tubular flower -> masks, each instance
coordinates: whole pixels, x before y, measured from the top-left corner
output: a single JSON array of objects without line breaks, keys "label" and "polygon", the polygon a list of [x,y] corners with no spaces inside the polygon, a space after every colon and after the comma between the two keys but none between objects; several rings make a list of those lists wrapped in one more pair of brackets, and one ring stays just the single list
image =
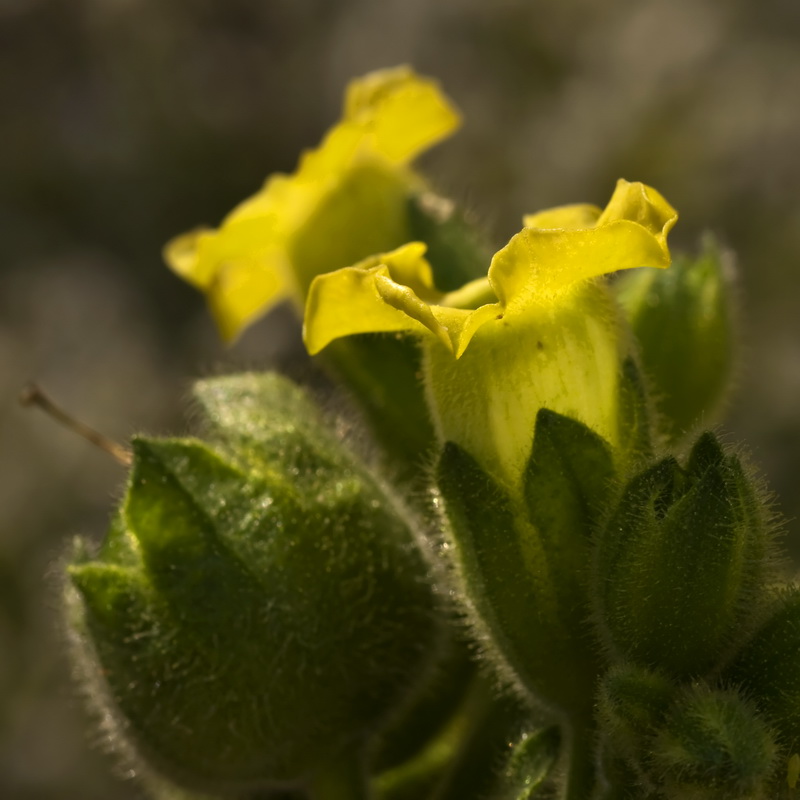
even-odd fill
[{"label": "tubular flower", "polygon": [[171,240],[163,254],[171,269],[205,293],[222,336],[230,341],[255,319],[281,300],[294,299],[301,307],[310,282],[318,273],[353,263],[370,253],[396,247],[409,239],[406,221],[408,193],[424,189],[423,181],[407,167],[418,154],[451,133],[459,124],[459,115],[434,82],[416,75],[408,66],[373,72],[348,86],[341,121],[329,131],[318,148],[304,153],[294,174],[270,176],[261,190],[234,209],[216,230],[198,229]]},{"label": "tubular flower", "polygon": [[677,219],[677,213],[657,191],[644,185],[620,180],[606,208],[584,205],[563,206],[525,217],[525,227],[493,257],[486,277],[447,294],[436,291],[423,244],[414,242],[356,265],[317,277],[311,285],[306,308],[304,337],[309,353],[317,353],[335,338],[363,332],[412,332],[424,340],[428,397],[440,438],[460,444],[502,483],[514,488],[530,453],[537,410],[543,407],[580,420],[616,446],[618,439],[618,390],[621,358],[627,354],[627,339],[615,306],[604,285],[595,279],[614,271],[644,266],[666,268],[671,262],[665,238]]}]

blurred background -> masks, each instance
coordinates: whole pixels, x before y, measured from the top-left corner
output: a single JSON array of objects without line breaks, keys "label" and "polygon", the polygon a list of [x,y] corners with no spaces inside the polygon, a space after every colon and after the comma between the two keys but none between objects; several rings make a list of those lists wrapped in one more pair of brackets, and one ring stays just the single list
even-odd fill
[{"label": "blurred background", "polygon": [[202,223],[215,225],[234,204],[256,190],[269,172],[293,170],[300,150],[314,145],[338,116],[342,90],[348,79],[374,68],[406,62],[439,79],[465,114],[464,130],[425,158],[424,167],[437,186],[476,213],[499,244],[518,229],[522,213],[571,201],[605,202],[618,176],[655,185],[682,213],[673,246],[693,250],[702,231],[711,230],[738,255],[743,360],[724,426],[732,441],[744,440],[776,493],[790,542],[800,541],[800,4],[793,0],[532,0],[261,0],[0,0],[0,796],[6,800],[102,800],[136,797],[134,787],[111,776],[71,688],[57,618],[59,560],[75,533],[101,536],[125,473],[108,457],[16,402],[21,384],[34,377],[77,416],[121,441],[134,432],[183,432],[186,394],[192,378],[245,366],[274,365],[297,337],[283,316],[258,323],[231,351],[220,347],[200,296],[165,270],[159,251],[169,237]]}]

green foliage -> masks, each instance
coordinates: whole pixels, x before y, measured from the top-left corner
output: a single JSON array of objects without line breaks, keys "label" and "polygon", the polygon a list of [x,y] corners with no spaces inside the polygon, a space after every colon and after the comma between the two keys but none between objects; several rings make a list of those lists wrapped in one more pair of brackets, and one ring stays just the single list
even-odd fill
[{"label": "green foliage", "polygon": [[70,566],[70,576],[79,593],[87,644],[95,649],[111,699],[124,716],[137,746],[161,770],[181,784],[221,789],[313,780],[346,751],[358,750],[420,680],[436,647],[439,624],[425,560],[406,517],[352,456],[335,445],[300,390],[278,377],[248,375],[205,382],[198,391],[218,434],[225,437],[225,456],[197,440],[136,439],[134,467],[122,511],[98,557]]},{"label": "green foliage", "polygon": [[559,728],[554,726],[528,734],[523,734],[514,745],[502,774],[503,781],[506,788],[501,800],[533,800],[538,796],[554,767],[560,750],[561,736]]},{"label": "green foliage", "polygon": [[629,357],[624,362],[621,369],[619,395],[619,420],[620,452],[625,459],[621,465],[627,472],[653,456],[654,431],[652,401],[647,391],[641,370],[634,359]]},{"label": "green foliage", "polygon": [[713,423],[730,384],[734,363],[734,329],[731,266],[716,242],[708,236],[698,257],[678,256],[668,270],[637,270],[622,276],[616,285],[616,293],[639,344],[642,367],[650,383],[664,433],[671,442],[676,442],[700,424],[707,426]]},{"label": "green foliage", "polygon": [[732,690],[714,690],[697,684],[687,689],[674,704],[654,741],[652,758],[653,768],[664,787],[664,796],[673,800],[767,800],[770,796],[769,780],[772,776],[776,751],[774,736],[753,705]]},{"label": "green foliage", "polygon": [[[758,483],[711,432],[700,436],[682,463],[671,454],[654,461],[653,398],[633,357],[620,361],[615,445],[575,418],[542,407],[536,414],[530,453],[516,484],[499,480],[459,443],[435,441],[414,375],[421,364],[413,341],[366,336],[339,343],[354,367],[349,384],[375,423],[391,475],[415,488],[414,514],[349,450],[304,391],[277,375],[256,373],[201,381],[194,387],[206,440],[136,438],[128,492],[98,553],[81,542],[70,565],[72,614],[85,656],[95,661],[95,693],[105,695],[125,737],[158,776],[150,784],[156,798],[247,796],[276,800],[549,800],[769,800],[797,780],[800,626],[796,589],[774,594],[772,516]],[[454,620],[466,614],[490,672],[518,690],[498,696],[492,675],[481,674]],[[442,259],[463,258],[445,219],[437,229],[434,216],[423,219]],[[418,493],[431,477],[417,467],[426,450],[439,447],[433,496]],[[437,528],[447,572],[433,563],[430,536]],[[442,585],[453,599],[448,611],[436,599]]]},{"label": "green foliage", "polygon": [[607,207],[572,204],[525,217],[525,228],[491,259],[468,220],[410,170],[409,158],[452,128],[458,115],[432,82],[402,68],[369,75],[351,87],[342,121],[289,177],[275,177],[212,232],[196,231],[174,240],[166,252],[172,267],[207,293],[223,333],[231,337],[282,297],[308,303],[304,336],[360,407],[375,448],[375,465],[362,463],[341,441],[337,419],[323,419],[305,391],[277,375],[256,373],[202,381],[195,388],[205,439],[135,437],[128,491],[97,554],[80,542],[69,567],[68,598],[84,659],[120,733],[152,770],[156,797],[266,800],[770,800],[794,792],[800,773],[800,590],[787,584],[774,568],[773,519],[763,491],[737,455],[703,432],[685,456],[676,445],[717,409],[734,361],[730,293],[722,257],[711,243],[698,259],[677,258],[671,269],[636,271],[616,282],[617,305],[602,277],[622,269],[669,266],[667,237],[678,215],[652,187],[620,180]]},{"label": "green foliage", "polygon": [[599,536],[595,561],[595,601],[601,633],[612,654],[679,676],[701,675],[717,665],[757,604],[767,574],[769,550],[769,528],[757,492],[735,455],[726,455],[713,434],[704,434],[694,447],[684,469],[670,456],[644,471],[628,484],[618,505]]},{"label": "green foliage", "polygon": [[594,664],[586,623],[586,590],[592,526],[607,494],[613,471],[609,449],[601,438],[580,423],[543,409],[537,417],[533,450],[525,473],[522,497],[513,497],[489,477],[472,457],[453,442],[445,444],[436,473],[454,541],[456,557],[466,593],[479,618],[491,631],[491,642],[530,696],[573,714],[586,714],[592,703]]},{"label": "green foliage", "polygon": [[755,701],[780,734],[786,761],[800,749],[800,589],[793,587],[786,589],[775,599],[756,632],[722,673],[725,679],[733,685],[741,686],[743,692]]},{"label": "green foliage", "polygon": [[649,754],[643,744],[647,742],[662,722],[676,691],[676,686],[664,675],[649,669],[623,662],[613,666],[603,678],[598,691],[598,713],[607,751],[627,761],[628,767],[641,776],[647,765]]}]

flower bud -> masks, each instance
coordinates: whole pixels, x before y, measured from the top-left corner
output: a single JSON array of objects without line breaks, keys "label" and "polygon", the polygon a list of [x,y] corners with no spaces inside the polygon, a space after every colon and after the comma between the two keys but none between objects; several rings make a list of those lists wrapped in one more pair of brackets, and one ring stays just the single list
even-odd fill
[{"label": "flower bud", "polygon": [[633,664],[623,663],[611,668],[600,684],[598,695],[598,709],[601,729],[604,734],[608,751],[616,758],[622,758],[634,769],[641,770],[643,761],[649,757],[649,741],[667,712],[675,692],[675,685],[662,674]]},{"label": "flower bud", "polygon": [[653,769],[663,787],[663,795],[671,800],[764,800],[776,796],[769,790],[775,764],[776,748],[773,733],[751,704],[734,691],[716,690],[701,686],[694,686],[685,691],[672,707],[653,745]]},{"label": "flower bud", "polygon": [[599,538],[595,563],[595,602],[602,633],[613,654],[677,676],[700,675],[717,665],[746,619],[763,584],[769,549],[768,519],[758,493],[735,455],[726,455],[713,434],[706,433],[697,441],[685,469],[670,457],[634,478],[625,490],[617,508]]},{"label": "flower bud", "polygon": [[774,603],[771,612],[724,672],[725,679],[741,686],[744,691],[757,702],[759,707],[781,733],[783,741],[792,745],[792,752],[797,751],[800,740],[800,589],[795,587],[785,593]]},{"label": "flower bud", "polygon": [[123,505],[96,559],[83,558],[69,568],[73,586],[72,606],[109,698],[137,750],[160,772],[178,784],[206,791],[228,792],[317,781],[331,763],[348,759],[405,698],[424,672],[437,639],[438,624],[425,561],[407,519],[364,468],[328,434],[302,391],[276,375],[245,375],[201,383],[199,393],[218,443],[214,448],[194,439],[134,439],[134,466]]},{"label": "flower bud", "polygon": [[662,418],[663,431],[671,441],[676,441],[699,424],[710,425],[730,383],[734,359],[733,305],[730,284],[731,267],[715,242],[708,238],[699,257],[676,257],[668,271],[637,270],[622,276],[616,285],[616,293],[640,346],[641,363]]}]

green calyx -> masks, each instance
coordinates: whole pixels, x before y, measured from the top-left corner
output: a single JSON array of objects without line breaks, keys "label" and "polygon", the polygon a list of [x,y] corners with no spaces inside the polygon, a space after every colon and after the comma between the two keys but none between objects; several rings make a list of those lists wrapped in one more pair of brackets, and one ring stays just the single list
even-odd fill
[{"label": "green calyx", "polygon": [[649,757],[647,743],[663,720],[676,691],[674,684],[663,674],[628,663],[621,663],[613,666],[603,678],[599,686],[597,702],[600,726],[605,738],[604,745],[607,753],[626,762],[628,767],[642,779]]},{"label": "green calyx", "polygon": [[358,752],[426,672],[440,627],[425,559],[404,514],[365,469],[328,434],[302,391],[275,375],[245,375],[201,383],[197,392],[218,443],[213,447],[193,439],[135,439],[134,464],[124,503],[97,558],[83,558],[68,569],[77,594],[72,601],[88,646],[95,653],[105,689],[138,750],[162,773],[179,784],[210,791],[235,791],[262,786],[320,784],[344,750]]},{"label": "green calyx", "polygon": [[663,796],[672,800],[766,800],[774,797],[770,785],[776,759],[776,746],[773,732],[752,704],[735,691],[714,689],[698,685],[685,690],[670,710],[660,731],[653,741],[652,768],[663,788]]},{"label": "green calyx", "polygon": [[684,468],[673,458],[667,458],[632,479],[599,536],[595,553],[594,602],[601,635],[612,655],[680,677],[703,675],[716,666],[742,635],[742,631],[758,605],[769,564],[770,534],[767,513],[756,488],[736,456],[726,454],[713,434],[706,433],[696,443]]},{"label": "green calyx", "polygon": [[611,789],[606,797],[666,798],[674,800],[765,800],[772,797],[778,750],[774,731],[767,719],[750,699],[732,688],[716,688],[697,681],[681,686],[660,673],[630,664],[618,664],[602,680],[598,698],[601,728],[603,732],[602,757],[605,775]]},{"label": "green calyx", "polygon": [[780,733],[786,762],[800,749],[800,670],[800,590],[796,586],[786,590],[773,600],[770,609],[755,632],[724,671],[723,676],[734,685],[740,685],[745,692],[756,701],[767,717]]},{"label": "green calyx", "polygon": [[487,632],[502,670],[536,702],[546,702],[560,720],[590,717],[597,666],[587,622],[587,589],[592,529],[604,504],[614,472],[610,448],[599,436],[580,423],[544,409],[537,416],[533,450],[525,472],[522,495],[512,496],[484,472],[475,459],[454,443],[446,443],[438,465],[437,480],[442,495],[464,593],[475,612],[478,625]]},{"label": "green calyx", "polygon": [[707,426],[713,423],[729,387],[734,367],[734,311],[731,283],[731,267],[717,243],[708,236],[698,257],[677,256],[668,270],[635,270],[621,276],[615,286],[615,292],[639,345],[642,368],[648,379],[660,417],[661,428],[668,441],[675,443],[700,424]]}]

